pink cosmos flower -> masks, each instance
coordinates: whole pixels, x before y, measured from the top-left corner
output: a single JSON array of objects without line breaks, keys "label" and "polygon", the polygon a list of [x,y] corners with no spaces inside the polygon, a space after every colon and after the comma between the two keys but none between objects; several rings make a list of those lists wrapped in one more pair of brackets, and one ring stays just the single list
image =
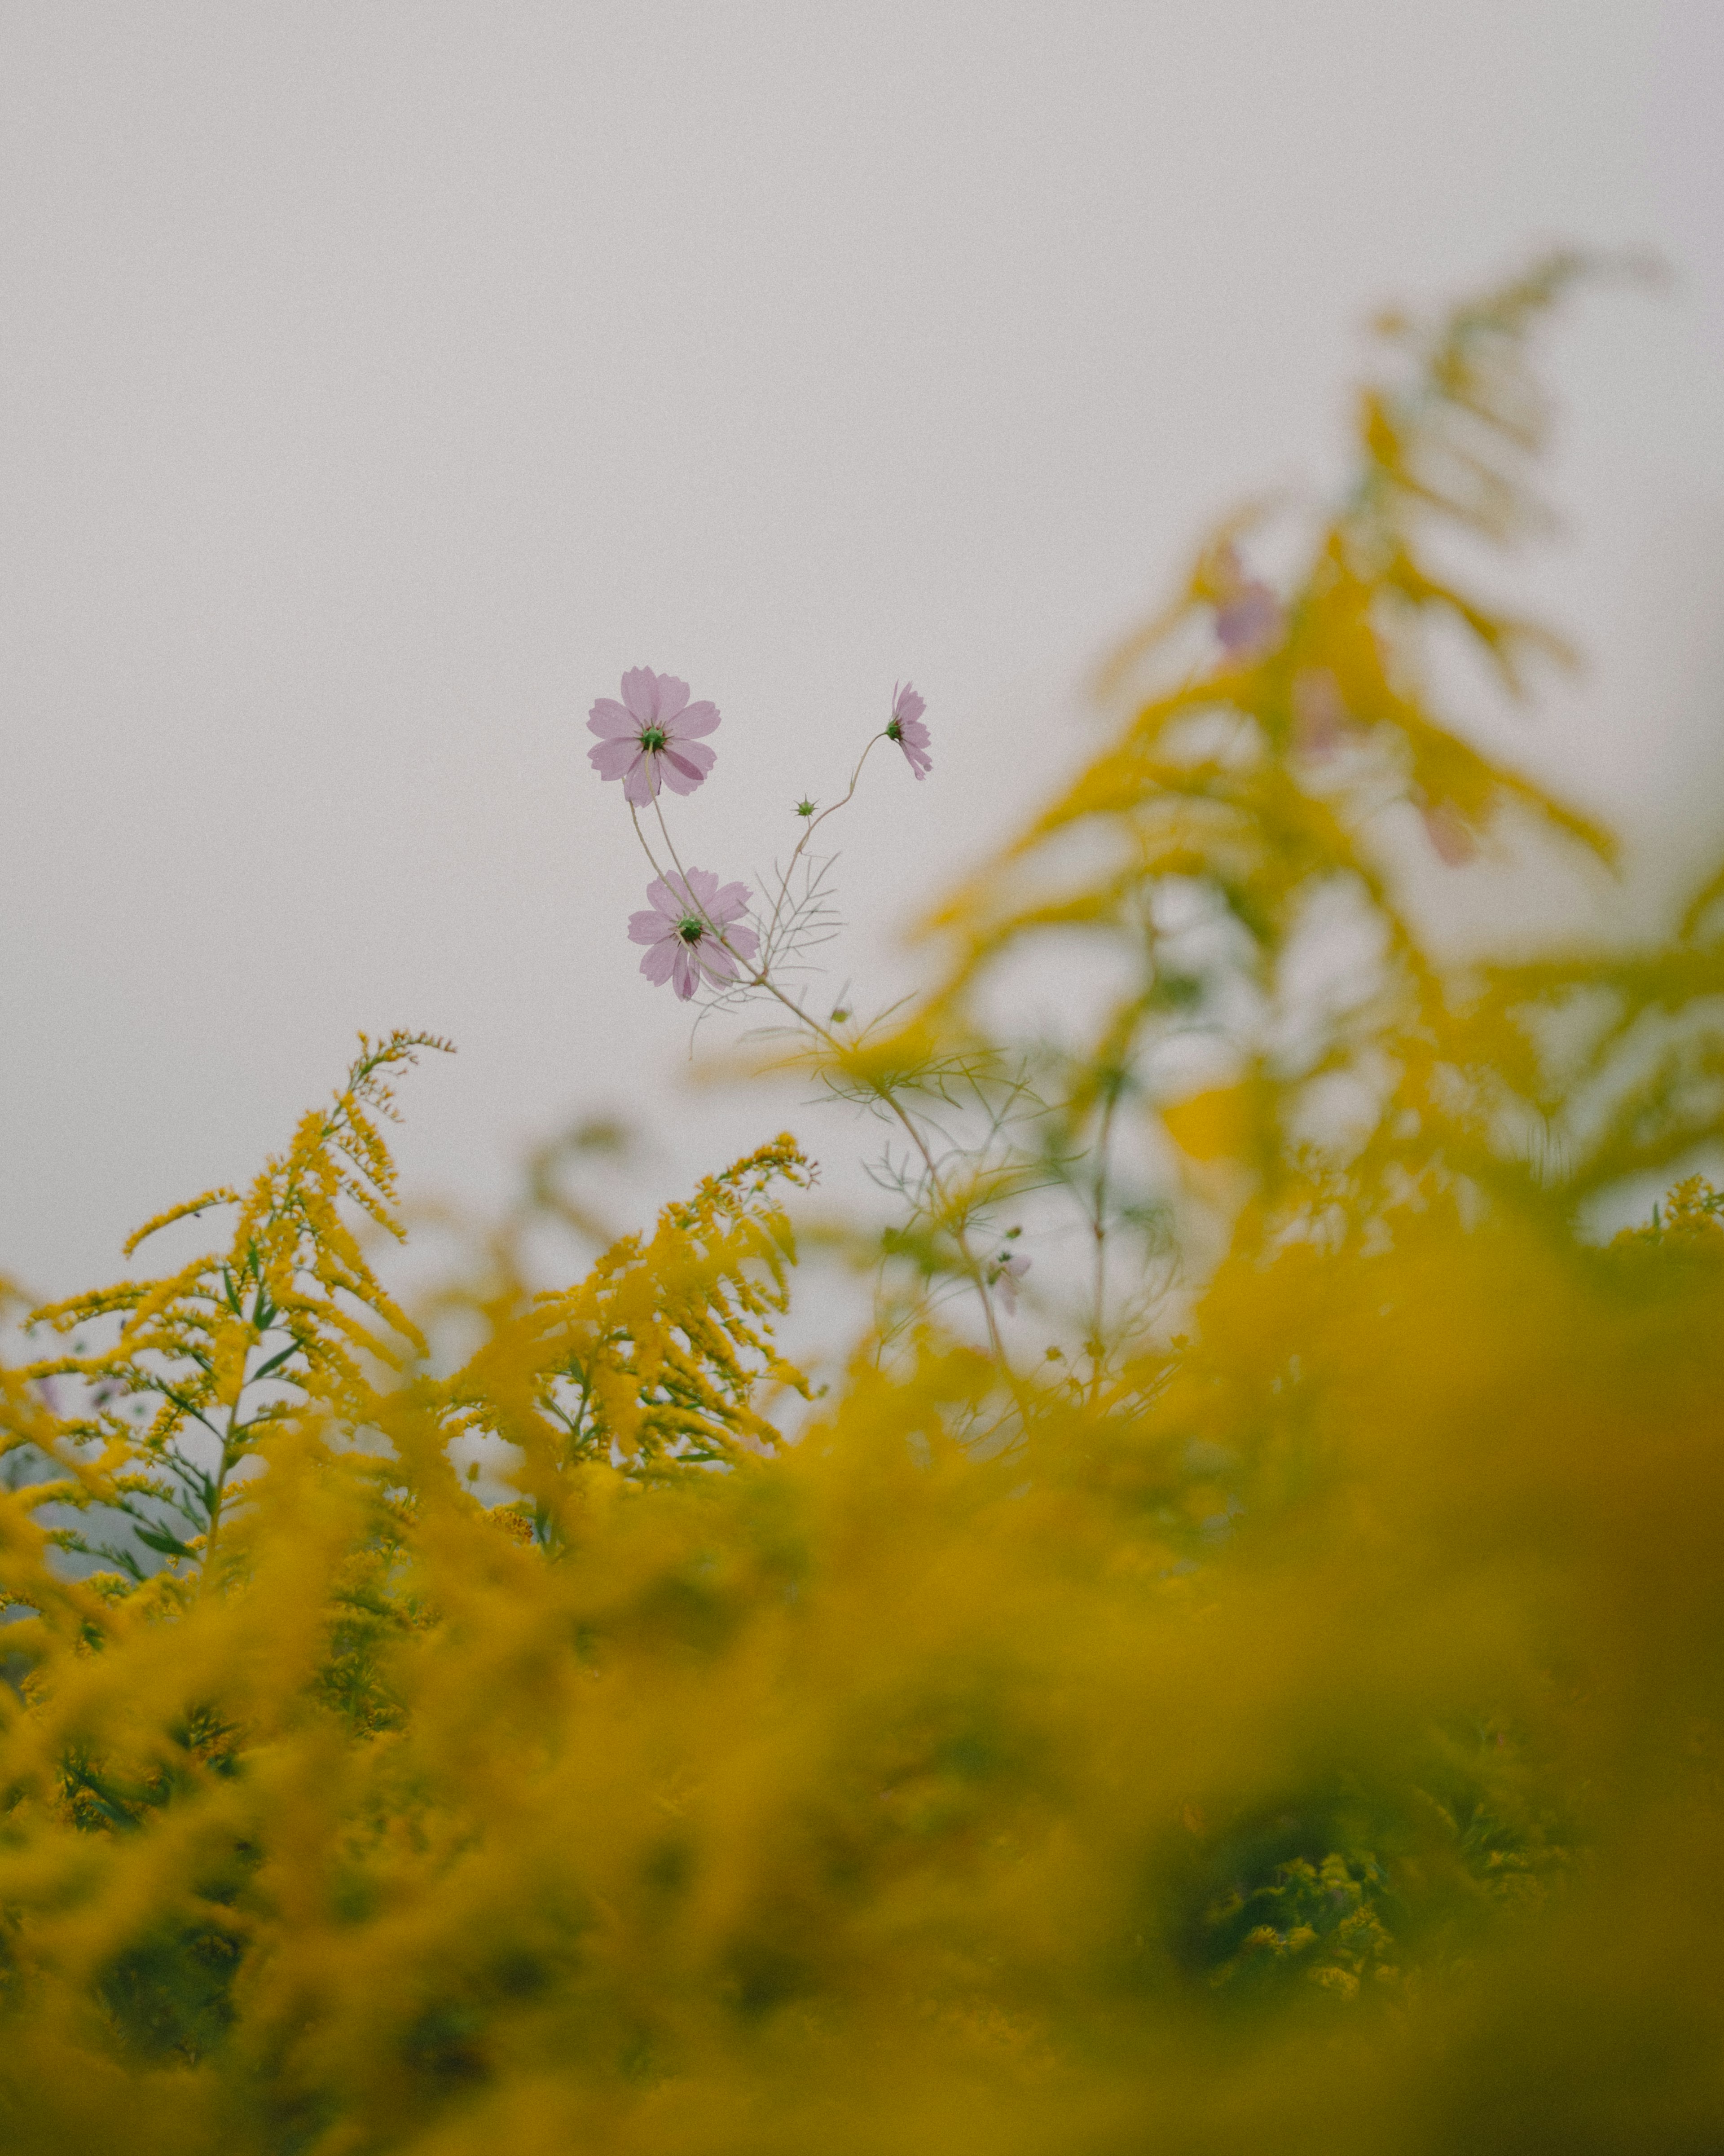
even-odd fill
[{"label": "pink cosmos flower", "polygon": [[931,757],[927,754],[931,737],[921,717],[926,708],[925,701],[907,681],[900,688],[895,685],[892,714],[885,730],[886,737],[900,746],[918,782],[931,767]]},{"label": "pink cosmos flower", "polygon": [[642,666],[623,674],[621,683],[623,703],[601,697],[590,710],[588,729],[602,738],[588,757],[604,780],[623,778],[625,799],[636,806],[646,806],[658,794],[661,781],[679,794],[690,794],[703,781],[716,761],[715,752],[697,738],[709,734],[720,724],[720,712],[710,701],[690,704],[688,683]]},{"label": "pink cosmos flower", "polygon": [[711,985],[726,986],[738,979],[738,959],[752,963],[758,950],[756,932],[740,924],[752,896],[740,881],[721,886],[716,873],[690,867],[685,881],[680,874],[653,880],[647,891],[650,909],[631,914],[629,927],[629,940],[649,947],[639,969],[657,985],[670,981],[679,998],[690,999],[703,977]]},{"label": "pink cosmos flower", "polygon": [[1260,580],[1246,577],[1237,550],[1230,542],[1220,550],[1217,573],[1218,598],[1215,627],[1218,639],[1229,660],[1245,664],[1272,649],[1279,638],[1282,622],[1281,604],[1271,588]]}]

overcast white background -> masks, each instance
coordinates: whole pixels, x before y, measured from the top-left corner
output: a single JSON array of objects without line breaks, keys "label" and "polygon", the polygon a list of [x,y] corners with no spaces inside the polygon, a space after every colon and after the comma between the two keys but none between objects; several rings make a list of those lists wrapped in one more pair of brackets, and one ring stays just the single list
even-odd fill
[{"label": "overcast white background", "polygon": [[[1362,319],[1384,300],[1439,300],[1555,239],[1659,248],[1680,273],[1669,295],[1583,300],[1550,345],[1565,417],[1553,483],[1569,518],[1558,552],[1511,578],[1581,639],[1593,671],[1526,736],[1525,762],[1625,825],[1655,885],[1724,835],[1724,4],[1623,0],[1137,0],[1137,4],[509,4],[7,3],[0,37],[0,1265],[54,1293],[113,1274],[126,1229],[166,1202],[249,1173],[341,1073],[356,1029],[404,1024],[452,1034],[461,1053],[411,1081],[404,1154],[411,1187],[494,1199],[525,1144],[585,1111],[644,1114],[660,1139],[639,1208],[779,1126],[779,1102],[685,1091],[686,1014],[639,978],[623,925],[644,884],[618,794],[588,771],[584,711],[634,664],[679,672],[723,710],[718,772],[685,813],[691,858],[733,875],[771,855],[803,790],[828,796],[904,674],[927,695],[937,767],[926,786],[883,762],[844,839],[858,965],[1085,747],[1085,680],[1099,652],[1145,608],[1204,521],[1268,482],[1323,483],[1338,470]],[[815,1151],[853,1149],[842,1120],[800,1119]]]}]

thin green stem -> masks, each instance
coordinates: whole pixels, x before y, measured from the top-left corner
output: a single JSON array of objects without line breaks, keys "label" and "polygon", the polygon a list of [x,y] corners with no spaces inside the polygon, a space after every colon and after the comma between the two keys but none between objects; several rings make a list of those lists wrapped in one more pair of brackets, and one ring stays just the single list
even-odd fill
[{"label": "thin green stem", "polygon": [[1120,1087],[1110,1076],[1097,1141],[1092,1230],[1094,1242],[1093,1305],[1091,1358],[1091,1400],[1098,1399],[1104,1373],[1106,1330],[1108,1184],[1112,1128]]},{"label": "thin green stem", "polygon": [[888,737],[884,729],[867,742],[854,769],[848,789],[841,798],[808,820],[805,829],[787,861],[782,875],[763,947],[769,955],[788,900],[788,883],[798,860],[802,857],[816,829],[829,817],[845,807],[854,796],[863,768],[875,744]]}]

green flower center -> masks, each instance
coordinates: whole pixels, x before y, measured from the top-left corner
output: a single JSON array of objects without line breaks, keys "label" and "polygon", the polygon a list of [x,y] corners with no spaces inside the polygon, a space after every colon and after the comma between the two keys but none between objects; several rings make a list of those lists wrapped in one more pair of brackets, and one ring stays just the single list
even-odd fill
[{"label": "green flower center", "polygon": [[885,735],[888,739],[896,742],[901,741],[901,731],[900,721],[895,716],[889,723],[885,730]]},{"label": "green flower center", "polygon": [[704,925],[699,919],[687,916],[678,923],[676,934],[686,943],[692,944],[698,942],[702,936]]},{"label": "green flower center", "polygon": [[656,726],[649,726],[643,731],[639,738],[639,744],[643,750],[651,752],[662,751],[665,746],[666,737],[663,730]]}]

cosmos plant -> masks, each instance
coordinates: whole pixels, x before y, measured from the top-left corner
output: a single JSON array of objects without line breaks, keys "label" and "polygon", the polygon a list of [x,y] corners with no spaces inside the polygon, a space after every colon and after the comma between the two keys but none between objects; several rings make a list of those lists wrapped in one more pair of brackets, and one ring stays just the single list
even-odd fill
[{"label": "cosmos plant", "polygon": [[[788,859],[764,881],[773,896],[762,920],[752,919],[752,891],[739,880],[721,884],[717,873],[682,863],[659,795],[661,783],[677,793],[691,794],[713,771],[716,752],[692,737],[712,734],[721,716],[710,701],[691,704],[688,683],[641,665],[623,675],[621,701],[601,697],[592,706],[587,725],[599,739],[588,758],[603,780],[620,779],[635,834],[654,871],[645,907],[629,916],[628,936],[646,948],[639,972],[686,1002],[705,989],[716,1009],[765,997],[780,1007],[834,1082],[856,1058],[859,1039],[842,1007],[824,1020],[786,981],[806,952],[834,932],[823,861],[808,852],[815,831],[854,798],[871,749],[882,740],[897,744],[918,781],[932,767],[925,701],[909,682],[895,685],[887,723],[864,745],[843,796],[823,809],[806,797],[795,808],[803,828]],[[917,1227],[949,1253],[952,1271],[974,1292],[991,1346],[1003,1353],[998,1315],[1016,1312],[1018,1284],[1032,1264],[1027,1255],[990,1262],[978,1250],[991,1202],[1003,1194],[998,1180],[952,1168],[950,1140],[914,1099],[919,1075],[874,1075],[859,1088],[865,1103],[894,1123],[908,1145],[907,1167],[886,1156],[881,1171],[906,1201]],[[652,831],[642,825],[641,808],[651,811]]]},{"label": "cosmos plant", "polygon": [[[806,798],[796,808],[806,826],[788,864],[777,878],[778,895],[763,932],[741,927],[753,894],[739,883],[724,885],[721,907],[715,911],[717,881],[707,870],[682,869],[658,797],[662,783],[680,795],[693,793],[715,767],[716,752],[694,737],[711,735],[721,723],[721,714],[710,701],[690,704],[688,683],[639,666],[622,676],[622,701],[600,697],[590,708],[588,730],[601,737],[588,758],[603,780],[621,779],[638,838],[655,872],[649,904],[675,925],[672,932],[692,955],[679,964],[659,954],[664,938],[643,912],[631,916],[630,937],[651,947],[639,969],[654,983],[670,983],[679,998],[691,999],[700,983],[728,989],[741,985],[777,998],[803,1024],[816,1024],[773,978],[772,959],[782,957],[797,923],[789,901],[789,880],[801,864],[814,828],[853,798],[870,748],[881,738],[899,744],[918,780],[931,768],[924,701],[909,683],[895,688],[889,721],[865,747],[844,798],[823,812]],[[652,809],[660,844],[671,865],[666,874],[637,811]]]}]

